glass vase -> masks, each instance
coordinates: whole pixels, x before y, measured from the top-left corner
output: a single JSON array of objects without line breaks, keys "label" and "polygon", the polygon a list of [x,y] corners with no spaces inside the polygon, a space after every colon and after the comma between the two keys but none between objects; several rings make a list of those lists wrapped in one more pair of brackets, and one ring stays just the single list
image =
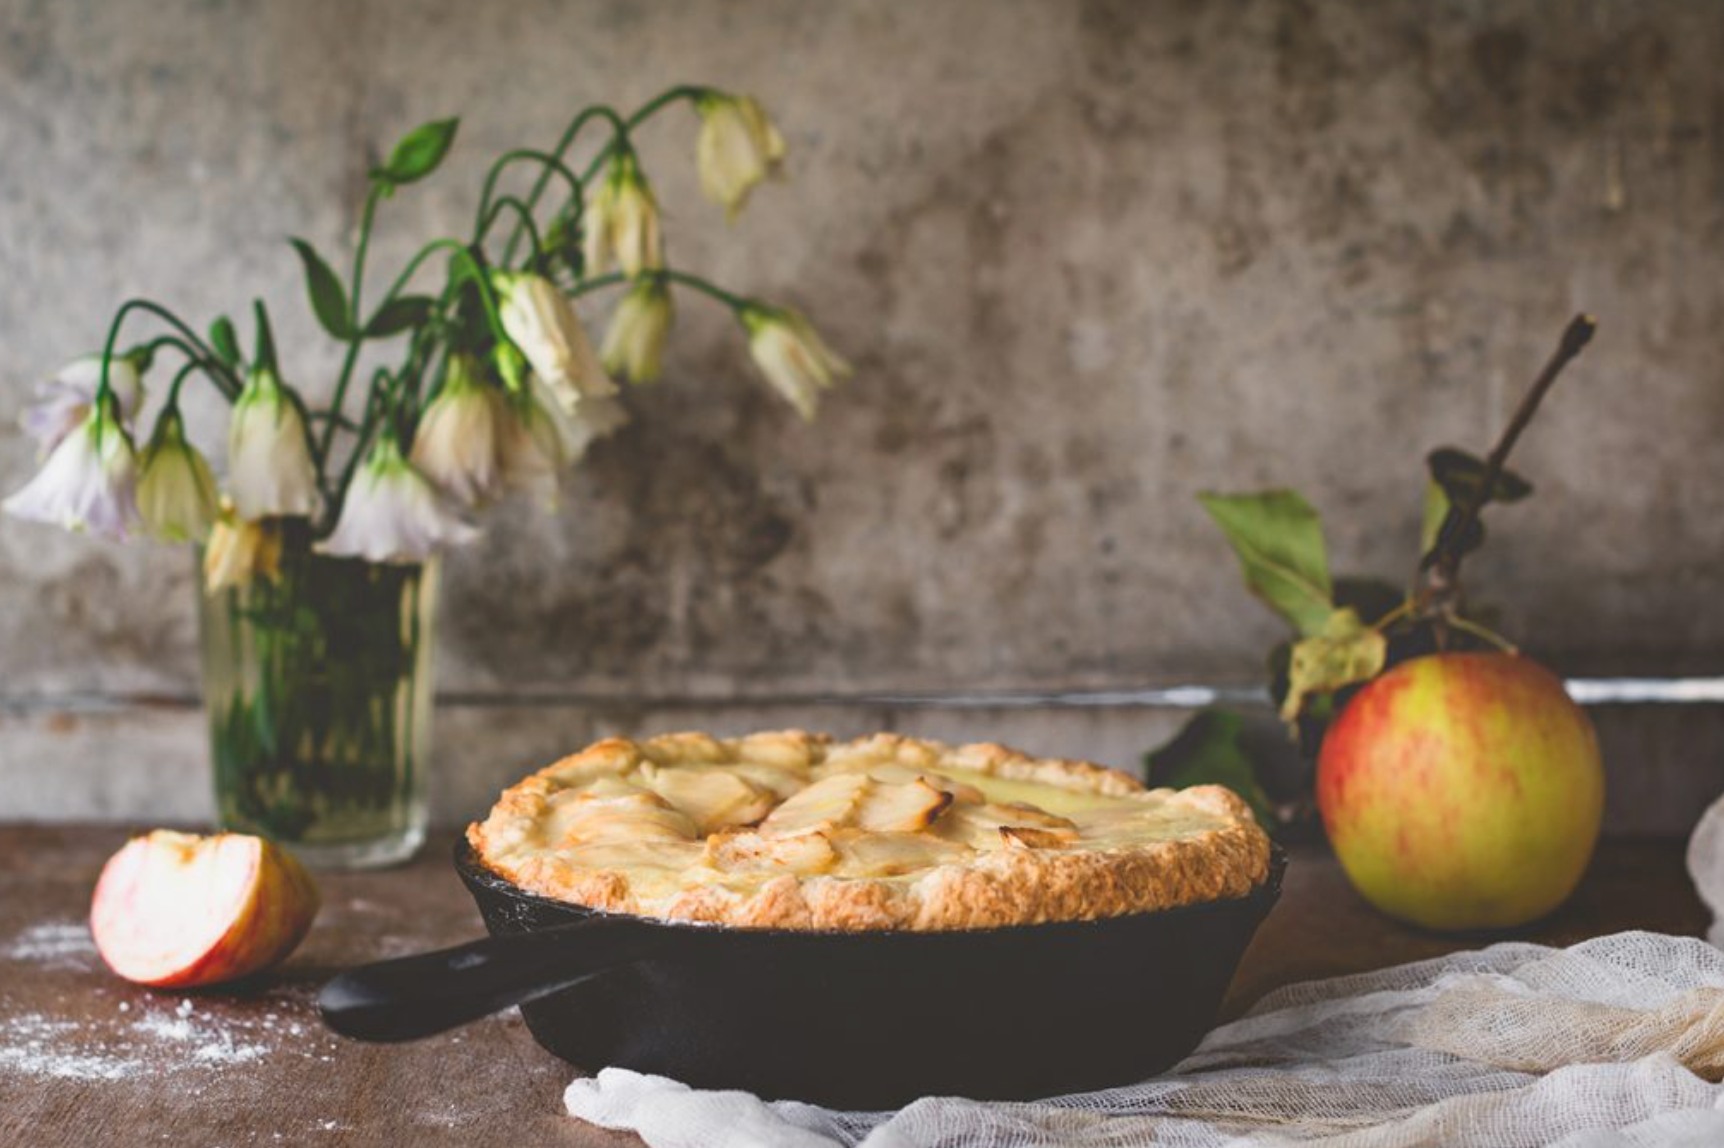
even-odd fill
[{"label": "glass vase", "polygon": [[427,813],[425,774],[431,746],[433,660],[438,574],[437,565],[381,565],[314,554],[305,538],[285,538],[275,574],[258,573],[242,586],[200,593],[204,685],[218,816],[228,829],[267,836],[287,845],[308,864],[328,868],[368,868],[406,861],[423,843]]}]

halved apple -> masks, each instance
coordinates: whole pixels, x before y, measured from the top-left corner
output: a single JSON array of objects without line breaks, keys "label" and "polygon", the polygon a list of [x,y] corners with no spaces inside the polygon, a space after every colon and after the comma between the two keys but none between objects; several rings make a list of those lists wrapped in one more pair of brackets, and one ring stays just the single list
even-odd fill
[{"label": "halved apple", "polygon": [[262,970],[286,958],[305,936],[320,906],[316,885],[298,861],[274,843],[255,836],[227,833],[205,836],[158,830],[131,840],[107,862],[97,883],[91,907],[91,926],[98,951],[112,970],[130,981],[158,987],[186,987],[231,981]]}]

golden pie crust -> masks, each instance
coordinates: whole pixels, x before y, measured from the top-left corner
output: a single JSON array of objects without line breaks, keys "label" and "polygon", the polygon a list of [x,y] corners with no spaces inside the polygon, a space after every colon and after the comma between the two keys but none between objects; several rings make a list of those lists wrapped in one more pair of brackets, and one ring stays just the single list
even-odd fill
[{"label": "golden pie crust", "polygon": [[1222,786],[1148,790],[1125,773],[1082,762],[1037,758],[994,744],[954,746],[885,733],[846,742],[796,730],[728,739],[688,732],[643,740],[608,739],[542,769],[504,792],[486,820],[469,826],[468,840],[486,867],[532,893],[608,911],[742,927],[806,930],[955,930],[1108,917],[1244,896],[1267,878],[1271,845],[1242,800]]}]

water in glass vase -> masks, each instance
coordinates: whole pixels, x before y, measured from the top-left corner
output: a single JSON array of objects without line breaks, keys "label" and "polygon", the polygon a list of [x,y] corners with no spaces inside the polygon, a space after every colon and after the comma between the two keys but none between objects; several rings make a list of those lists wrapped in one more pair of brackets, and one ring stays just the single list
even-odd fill
[{"label": "water in glass vase", "polygon": [[277,571],[257,573],[243,585],[203,593],[201,616],[205,691],[218,813],[226,828],[268,836],[288,845],[307,863],[323,867],[371,867],[403,861],[423,842],[427,809],[425,783],[433,703],[433,653],[438,574],[437,565],[386,565],[319,556],[291,532],[283,541]]}]

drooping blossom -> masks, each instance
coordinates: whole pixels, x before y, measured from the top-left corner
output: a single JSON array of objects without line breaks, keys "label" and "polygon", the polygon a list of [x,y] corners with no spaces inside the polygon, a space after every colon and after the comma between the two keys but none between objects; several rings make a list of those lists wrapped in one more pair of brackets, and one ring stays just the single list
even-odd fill
[{"label": "drooping blossom", "polygon": [[605,371],[567,297],[552,283],[540,275],[503,271],[494,277],[500,299],[500,319],[509,338],[518,346],[535,373],[544,379],[565,409],[571,411],[583,400],[613,396],[617,389]]},{"label": "drooping blossom", "polygon": [[162,413],[154,433],[141,455],[136,493],[138,509],[145,524],[156,538],[169,542],[203,542],[219,512],[219,498],[215,480],[207,460],[185,437],[183,421],[178,411],[170,408]]},{"label": "drooping blossom", "polygon": [[601,347],[601,359],[606,370],[639,383],[654,382],[660,375],[663,349],[674,318],[674,309],[669,291],[661,281],[650,277],[636,282],[619,302]]},{"label": "drooping blossom", "polygon": [[736,218],[755,186],[777,172],[785,154],[785,141],[755,98],[708,91],[695,102],[702,121],[697,141],[697,164],[702,188],[707,197],[725,208],[729,219]]},{"label": "drooping blossom", "polygon": [[623,153],[611,161],[607,175],[591,195],[582,218],[585,273],[589,276],[605,273],[615,263],[629,279],[638,277],[642,271],[663,266],[663,247],[658,205],[633,153]]},{"label": "drooping blossom", "polygon": [[851,374],[851,367],[826,345],[807,320],[794,310],[753,305],[744,309],[739,316],[749,334],[750,351],[757,365],[770,384],[793,405],[805,420],[813,421],[823,391]]},{"label": "drooping blossom", "polygon": [[358,558],[371,563],[421,564],[449,547],[467,544],[479,536],[478,529],[462,519],[457,510],[401,452],[392,433],[381,434],[349,484],[337,523],[328,537],[314,544],[315,551],[329,556]]},{"label": "drooping blossom", "polygon": [[279,573],[283,542],[282,523],[277,519],[249,520],[239,516],[231,502],[227,500],[220,508],[204,550],[204,572],[206,592],[213,594],[222,589],[244,587],[256,578],[275,579]]},{"label": "drooping blossom", "polygon": [[117,540],[127,539],[139,523],[136,501],[137,464],[133,445],[118,416],[116,403],[102,403],[90,408],[83,420],[50,451],[43,465],[27,484],[5,500],[2,508],[14,516]]},{"label": "drooping blossom", "polygon": [[[99,387],[103,357],[98,353],[82,356],[64,365],[52,377],[37,384],[32,401],[21,414],[20,425],[37,442],[39,457],[44,457],[74,429],[85,421]],[[119,422],[129,430],[143,398],[142,377],[137,356],[127,355],[113,358],[109,372],[109,386],[118,406]]]},{"label": "drooping blossom", "polygon": [[565,410],[538,375],[530,375],[526,391],[510,398],[499,438],[499,450],[506,488],[523,492],[548,507],[556,506],[559,473],[579,462],[592,443],[624,426],[630,420],[626,409],[615,397],[584,400],[573,413]]},{"label": "drooping blossom", "polygon": [[311,454],[307,428],[299,401],[268,367],[254,369],[234,405],[229,431],[228,489],[238,515],[254,520],[268,516],[315,516],[321,504],[317,470]]},{"label": "drooping blossom", "polygon": [[466,353],[451,354],[442,387],[420,417],[409,458],[415,467],[439,489],[466,508],[486,502],[498,492],[503,480],[499,448],[503,395],[484,382],[478,361]]}]

